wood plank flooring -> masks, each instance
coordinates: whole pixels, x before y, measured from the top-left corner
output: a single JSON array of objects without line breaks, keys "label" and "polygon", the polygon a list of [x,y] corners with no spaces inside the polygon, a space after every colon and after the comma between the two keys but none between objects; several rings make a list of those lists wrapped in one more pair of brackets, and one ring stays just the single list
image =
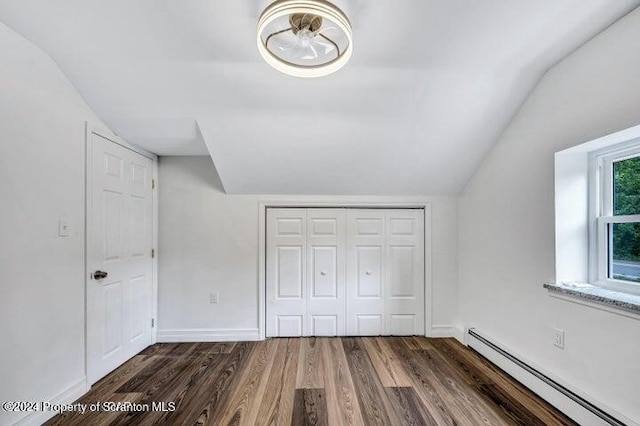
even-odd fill
[{"label": "wood plank flooring", "polygon": [[[117,410],[56,415],[46,425],[360,425],[546,425],[575,425],[572,421],[536,396],[476,353],[452,339],[429,339],[422,337],[373,337],[369,338],[314,338],[272,339],[260,342],[159,344],[148,348],[94,385],[78,402],[84,404],[112,402],[147,404],[150,409],[122,411]],[[152,410],[154,402],[174,403],[175,410]]]}]

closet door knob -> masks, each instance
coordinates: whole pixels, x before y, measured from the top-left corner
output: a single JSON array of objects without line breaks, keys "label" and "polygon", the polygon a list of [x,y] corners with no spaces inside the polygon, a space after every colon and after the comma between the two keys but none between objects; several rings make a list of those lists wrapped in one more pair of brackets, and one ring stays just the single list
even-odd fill
[{"label": "closet door knob", "polygon": [[326,276],[327,274],[327,272],[326,271],[322,271],[319,273],[323,276]]},{"label": "closet door knob", "polygon": [[108,276],[108,273],[103,271],[97,270],[99,271],[95,271],[93,275],[95,280],[107,278],[106,277]]},{"label": "closet door knob", "polygon": [[372,273],[372,271],[371,270],[367,270],[365,273],[367,274],[365,275],[371,275]]}]

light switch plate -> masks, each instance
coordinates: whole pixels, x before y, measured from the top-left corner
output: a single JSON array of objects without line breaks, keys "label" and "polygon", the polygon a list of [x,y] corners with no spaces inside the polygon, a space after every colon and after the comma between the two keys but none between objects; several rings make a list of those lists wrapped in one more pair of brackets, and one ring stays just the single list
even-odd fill
[{"label": "light switch plate", "polygon": [[58,233],[59,237],[68,237],[69,235],[69,224],[67,219],[60,219],[59,222],[59,228]]}]

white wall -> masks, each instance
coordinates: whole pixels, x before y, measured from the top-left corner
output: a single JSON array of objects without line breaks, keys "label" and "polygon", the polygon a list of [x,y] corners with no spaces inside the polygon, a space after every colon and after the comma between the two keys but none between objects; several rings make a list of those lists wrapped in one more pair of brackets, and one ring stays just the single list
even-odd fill
[{"label": "white wall", "polygon": [[[182,332],[195,329],[219,330],[258,329],[258,226],[259,196],[225,195],[210,157],[161,157],[159,164],[159,242],[159,295],[158,332],[159,339],[175,330]],[[457,223],[456,201],[454,197],[432,198],[433,262],[433,325],[455,326],[457,311]],[[209,293],[213,291],[220,291],[220,305],[209,304]]]},{"label": "white wall", "polygon": [[[158,299],[158,331],[198,329],[236,329],[257,328],[258,203],[257,198],[249,196],[227,196],[222,192],[218,177],[210,157],[161,157],[159,161],[159,202]],[[213,291],[220,291],[220,303],[216,305],[209,304],[209,293]]]},{"label": "white wall", "polygon": [[[84,390],[84,136],[85,120],[100,123],[50,58],[4,25],[0,24],[0,147],[0,240],[0,335],[3,339],[0,354],[0,401],[33,401],[52,400],[69,390],[71,398]],[[11,424],[26,414],[0,411],[0,424]],[[58,237],[58,220],[66,217],[71,227],[70,237]]]},{"label": "white wall", "polygon": [[[582,305],[551,298],[542,286],[544,281],[553,281],[555,276],[554,235],[554,152],[640,123],[640,10],[639,8],[549,71],[532,94],[469,183],[459,200],[459,247],[461,316],[465,325],[474,327],[518,353],[550,374],[636,422],[640,422],[640,361],[640,321]],[[560,350],[552,346],[553,326],[566,331],[566,349]]]}]

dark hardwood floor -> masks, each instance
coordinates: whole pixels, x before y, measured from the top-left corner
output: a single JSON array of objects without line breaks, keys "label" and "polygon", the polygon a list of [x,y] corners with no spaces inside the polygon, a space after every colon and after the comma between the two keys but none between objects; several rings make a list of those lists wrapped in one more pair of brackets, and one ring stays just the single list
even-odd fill
[{"label": "dark hardwood floor", "polygon": [[[105,401],[137,404],[129,411],[107,411],[57,415],[47,425],[356,425],[574,425],[572,421],[546,403],[474,352],[452,339],[429,339],[421,337],[378,337],[374,338],[310,338],[272,339],[261,342],[157,344],[147,349],[98,382],[78,402],[88,404]],[[153,403],[165,402],[166,411],[153,410]],[[173,412],[169,403],[176,404]]]}]

